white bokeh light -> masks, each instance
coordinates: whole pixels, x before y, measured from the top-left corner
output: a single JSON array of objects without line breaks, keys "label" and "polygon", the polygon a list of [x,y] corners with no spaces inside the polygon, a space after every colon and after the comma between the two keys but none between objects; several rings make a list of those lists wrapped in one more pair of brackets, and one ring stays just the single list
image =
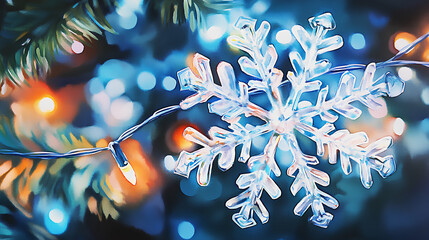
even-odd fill
[{"label": "white bokeh light", "polygon": [[399,51],[410,43],[408,40],[401,38],[397,39],[394,43],[394,45],[395,49]]},{"label": "white bokeh light", "polygon": [[107,84],[105,90],[108,95],[113,98],[121,96],[124,92],[125,94],[125,86],[122,79],[111,79]]},{"label": "white bokeh light", "polygon": [[400,118],[396,118],[394,121],[393,126],[393,132],[397,135],[399,136],[403,134],[405,130],[406,125],[404,121]]},{"label": "white bokeh light", "polygon": [[49,213],[49,218],[53,221],[51,222],[57,223],[61,223],[64,219],[64,214],[61,210],[57,209],[52,209]]},{"label": "white bokeh light", "polygon": [[48,113],[54,111],[55,107],[55,103],[53,99],[50,97],[44,97],[39,101],[38,106],[41,112],[44,113]]},{"label": "white bokeh light", "polygon": [[400,67],[398,70],[398,74],[401,79],[405,81],[411,80],[414,76],[415,74],[414,70],[408,67]]},{"label": "white bokeh light", "polygon": [[118,120],[126,121],[130,119],[133,115],[133,102],[132,102],[126,97],[122,97],[115,99],[112,103],[110,108],[110,112],[113,117]]},{"label": "white bokeh light", "polygon": [[218,39],[224,35],[225,34],[225,30],[218,26],[211,26],[207,31],[205,35],[206,39],[210,40],[214,40]]},{"label": "white bokeh light", "polygon": [[93,95],[91,101],[91,105],[95,112],[101,113],[105,112],[109,109],[110,103],[110,99],[108,95],[107,95],[105,91],[102,91],[98,93]]},{"label": "white bokeh light", "polygon": [[288,30],[280,30],[282,31],[278,31],[276,35],[276,39],[279,43],[284,44],[288,44],[292,42],[293,38],[291,32]]},{"label": "white bokeh light", "polygon": [[84,45],[80,42],[76,41],[75,40],[72,44],[71,48],[72,50],[75,54],[79,54],[83,52],[84,50]]},{"label": "white bokeh light", "polygon": [[171,155],[167,155],[166,157],[165,155],[164,162],[164,167],[169,171],[173,171],[175,167],[176,163],[175,159]]}]

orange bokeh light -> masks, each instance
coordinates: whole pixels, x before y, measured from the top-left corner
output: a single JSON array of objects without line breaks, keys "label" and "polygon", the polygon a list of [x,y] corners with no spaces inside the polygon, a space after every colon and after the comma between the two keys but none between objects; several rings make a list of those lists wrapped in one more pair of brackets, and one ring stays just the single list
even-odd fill
[{"label": "orange bokeh light", "polygon": [[429,61],[429,48],[427,48],[423,53],[422,57],[423,61]]},{"label": "orange bokeh light", "polygon": [[183,150],[191,150],[196,145],[192,142],[187,140],[183,135],[184,130],[188,127],[192,127],[198,130],[200,129],[197,126],[186,121],[180,121],[172,126],[167,133],[166,139],[168,147],[169,147],[171,151],[178,152],[182,151]]},{"label": "orange bokeh light", "polygon": [[57,90],[52,90],[45,82],[41,81],[29,80],[29,87],[16,88],[12,93],[12,97],[14,101],[13,105],[16,106],[12,109],[17,117],[18,118],[23,120],[23,124],[30,124],[38,122],[44,119],[52,125],[60,125],[72,122],[75,118],[81,104],[84,100],[83,84],[75,85],[69,85]]},{"label": "orange bokeh light", "polygon": [[193,61],[195,54],[196,53],[191,53],[193,54],[189,54],[186,59],[186,63],[189,68],[194,74],[195,75],[200,78],[202,77],[200,76],[198,71],[196,67],[194,66]]},{"label": "orange bokeh light", "polygon": [[[393,41],[393,47],[398,51],[399,51],[404,47],[410,43],[411,43],[416,40],[416,37],[412,34],[405,32],[401,32],[397,34],[396,34]],[[410,51],[413,52],[414,50]]]},{"label": "orange bokeh light", "polygon": [[37,103],[37,105],[38,109],[41,113],[46,114],[53,112],[55,109],[56,103],[55,105],[55,101],[52,96],[48,96],[41,98]]}]

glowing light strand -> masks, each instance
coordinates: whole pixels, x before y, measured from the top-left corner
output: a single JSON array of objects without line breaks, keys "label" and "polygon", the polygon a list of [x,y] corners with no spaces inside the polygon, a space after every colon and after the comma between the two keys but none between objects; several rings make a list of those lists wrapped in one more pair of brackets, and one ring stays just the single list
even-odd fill
[{"label": "glowing light strand", "polygon": [[116,161],[121,171],[124,176],[131,184],[136,185],[136,180],[135,173],[133,169],[127,159],[125,155],[120,148],[119,143],[131,137],[134,133],[147,124],[152,121],[160,117],[173,112],[181,108],[179,105],[173,105],[161,109],[157,111],[150,116],[141,123],[132,127],[125,131],[119,136],[117,140],[110,142],[108,146],[100,148],[99,147],[93,148],[81,148],[72,150],[65,153],[51,152],[18,152],[13,150],[7,149],[0,149],[0,155],[16,156],[33,159],[46,159],[44,160],[63,158],[72,158],[79,157],[96,154],[103,151],[111,151],[112,155]]}]

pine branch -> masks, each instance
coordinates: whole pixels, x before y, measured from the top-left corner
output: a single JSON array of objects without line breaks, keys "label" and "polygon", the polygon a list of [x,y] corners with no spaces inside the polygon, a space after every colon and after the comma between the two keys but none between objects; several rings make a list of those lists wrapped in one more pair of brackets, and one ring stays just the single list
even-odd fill
[{"label": "pine branch", "polygon": [[[14,85],[20,86],[27,83],[26,79],[30,78],[37,79],[42,78],[46,75],[55,59],[55,55],[60,51],[67,54],[71,52],[71,46],[75,40],[90,46],[92,40],[97,40],[104,31],[115,32],[105,18],[105,14],[111,11],[116,4],[116,0],[78,0],[67,1],[45,0],[41,3],[34,4],[23,1],[13,1],[13,5],[7,5],[5,16],[0,15],[0,51],[0,89],[8,81]],[[160,10],[162,22],[179,24],[189,21],[191,30],[205,27],[205,16],[210,13],[222,11],[232,7],[234,0],[165,0],[161,1],[147,0],[149,4]]]},{"label": "pine branch", "polygon": [[166,24],[171,23],[178,24],[182,24],[188,21],[190,26],[190,30],[194,31],[198,28],[205,28],[206,24],[206,20],[205,19],[208,14],[213,13],[221,12],[226,10],[232,8],[233,4],[237,2],[237,0],[148,0],[149,4],[155,8],[160,11],[161,21]]},{"label": "pine branch", "polygon": [[[110,159],[109,152],[88,157],[64,158],[45,160],[32,160],[25,158],[12,157],[0,161],[0,190],[4,192],[9,201],[23,214],[27,217],[32,217],[33,203],[33,196],[37,195],[42,198],[51,198],[60,199],[71,209],[78,208],[82,219],[91,200],[98,209],[89,209],[101,218],[106,218],[110,215],[113,219],[118,217],[118,213],[112,202],[123,203],[123,194],[112,187],[107,175],[115,165]],[[35,148],[40,149],[58,151],[65,151],[78,148],[88,148],[95,147],[82,137],[79,139],[68,130],[58,130],[52,131],[46,130],[42,136],[19,134],[10,119],[2,116],[2,127],[0,131],[0,147],[9,146],[9,141],[16,142],[24,142],[32,145],[31,149],[20,144],[19,150],[31,151]],[[52,137],[59,140],[54,142],[48,141]]]},{"label": "pine branch", "polygon": [[100,0],[64,1],[46,0],[41,3],[35,4],[26,4],[21,2],[15,6],[9,8],[4,18],[2,28],[0,32],[0,88],[8,80],[15,85],[25,84],[27,78],[32,78],[37,79],[44,76],[48,71],[50,66],[55,58],[55,54],[59,51],[66,53],[70,52],[70,47],[74,41],[78,41],[84,44],[90,44],[91,40],[96,39],[102,34],[102,30],[114,32],[112,28],[106,20],[105,15],[115,4],[116,0]]}]

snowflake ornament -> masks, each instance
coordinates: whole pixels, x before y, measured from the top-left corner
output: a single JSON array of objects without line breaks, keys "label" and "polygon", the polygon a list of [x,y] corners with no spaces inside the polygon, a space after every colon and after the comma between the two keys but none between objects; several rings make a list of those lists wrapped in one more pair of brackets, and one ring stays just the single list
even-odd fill
[{"label": "snowflake ornament", "polygon": [[[317,226],[326,228],[334,216],[325,211],[324,205],[335,210],[339,204],[335,198],[319,189],[318,184],[325,187],[329,185],[330,179],[328,174],[314,167],[319,163],[318,158],[302,153],[296,136],[297,131],[317,144],[317,155],[322,156],[327,146],[330,164],[336,164],[338,154],[344,174],[351,174],[351,161],[359,165],[361,182],[365,188],[370,188],[372,184],[371,169],[375,170],[384,178],[395,172],[395,162],[392,156],[380,156],[392,143],[392,137],[384,137],[362,148],[362,144],[368,143],[368,136],[363,132],[351,133],[347,130],[337,130],[334,125],[340,115],[353,120],[361,116],[361,110],[352,104],[357,101],[372,109],[379,107],[383,96],[395,97],[404,91],[404,82],[388,72],[375,79],[376,64],[372,63],[367,66],[361,80],[357,81],[355,75],[347,71],[340,76],[338,91],[328,100],[328,86],[322,87],[322,82],[316,79],[330,70],[332,64],[326,59],[318,60],[318,55],[340,48],[344,44],[340,35],[326,37],[327,32],[335,28],[335,23],[330,12],[308,19],[312,29],[309,33],[300,25],[292,27],[292,33],[303,49],[303,56],[297,51],[292,51],[289,55],[294,71],[289,71],[284,81],[283,72],[275,67],[278,56],[274,46],[264,44],[270,29],[269,23],[265,21],[256,29],[256,20],[240,17],[235,26],[241,31],[241,36],[230,36],[227,43],[249,54],[239,58],[238,62],[242,71],[251,78],[247,83],[236,80],[232,66],[228,63],[222,62],[216,67],[221,85],[214,83],[208,58],[195,53],[192,66],[178,72],[178,78],[182,89],[197,92],[180,103],[181,109],[186,109],[215,97],[216,100],[208,104],[209,111],[218,115],[230,125],[228,130],[214,126],[209,130],[208,137],[190,127],[184,130],[185,138],[203,147],[193,152],[182,151],[176,164],[175,173],[187,177],[193,169],[197,169],[197,182],[202,186],[209,184],[212,165],[217,156],[219,168],[224,171],[232,167],[236,157],[236,147],[242,145],[238,162],[247,163],[250,172],[239,175],[236,183],[243,192],[225,203],[229,209],[241,209],[231,217],[235,223],[243,229],[256,225],[254,214],[265,224],[269,218],[269,213],[260,199],[264,191],[273,199],[279,198],[282,192],[273,179],[273,174],[278,178],[282,172],[277,164],[275,155],[279,142],[282,138],[286,141],[293,157],[293,161],[286,174],[295,178],[290,188],[293,195],[304,188],[305,195],[295,208],[293,212],[301,217],[310,206],[314,215],[309,220]],[[253,138],[267,134],[271,135],[263,152],[255,156],[249,155]],[[265,108],[249,100],[249,94],[257,91],[267,95],[269,108]],[[302,94],[312,92],[319,93],[314,105],[302,99]],[[243,118],[255,117],[261,119],[263,124],[257,125],[243,124]],[[283,97],[279,87],[288,81],[291,86],[287,99]],[[320,128],[312,124],[315,117],[320,118],[325,124]]]}]

